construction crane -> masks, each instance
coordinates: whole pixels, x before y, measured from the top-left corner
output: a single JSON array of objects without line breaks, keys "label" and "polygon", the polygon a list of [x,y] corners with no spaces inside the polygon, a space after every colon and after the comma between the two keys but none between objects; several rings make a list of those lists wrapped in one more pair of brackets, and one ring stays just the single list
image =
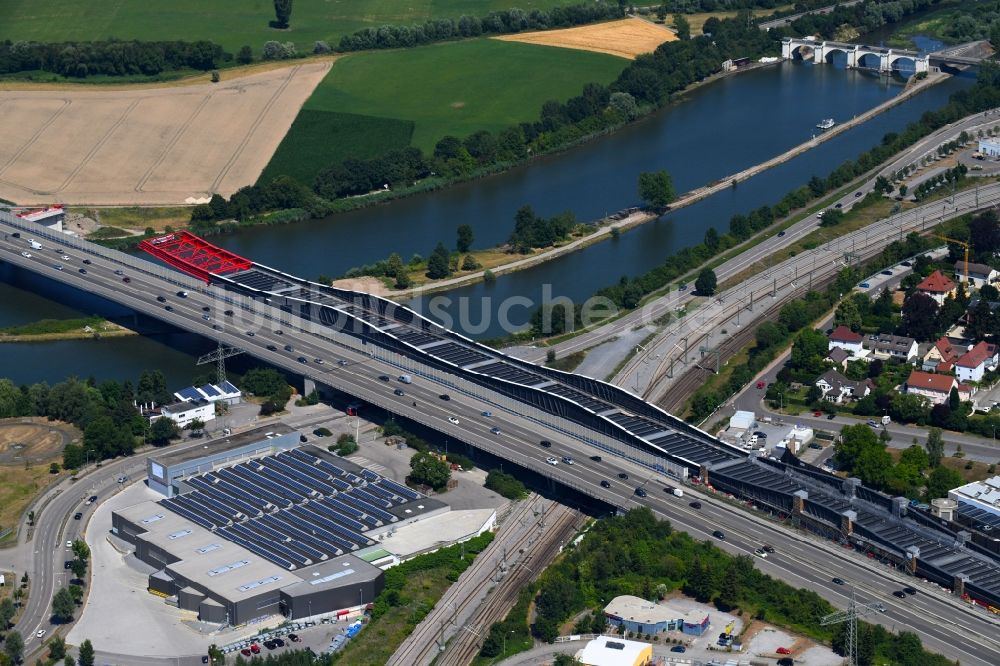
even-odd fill
[{"label": "construction crane", "polygon": [[858,657],[857,650],[858,646],[857,625],[858,619],[885,612],[885,607],[879,602],[867,603],[858,603],[855,596],[855,591],[852,586],[850,602],[847,609],[830,614],[821,619],[820,625],[825,626],[843,623],[847,624],[845,647],[846,656],[850,666],[858,666]]},{"label": "construction crane", "polygon": [[217,364],[217,384],[221,386],[226,380],[225,359],[244,353],[244,350],[233,347],[226,347],[219,341],[217,350],[208,354],[199,357],[196,364],[201,365],[214,362]]},{"label": "construction crane", "polygon": [[964,248],[964,260],[965,276],[966,282],[971,282],[971,277],[969,273],[969,263],[970,243],[936,234],[934,235],[936,237],[961,246]]}]

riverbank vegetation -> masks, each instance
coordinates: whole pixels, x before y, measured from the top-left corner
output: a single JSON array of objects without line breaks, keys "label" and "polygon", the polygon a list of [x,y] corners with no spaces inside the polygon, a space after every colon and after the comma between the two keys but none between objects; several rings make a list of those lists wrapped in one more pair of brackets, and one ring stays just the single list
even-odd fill
[{"label": "riverbank vegetation", "polygon": [[942,1],[931,11],[903,23],[886,42],[890,46],[906,48],[914,48],[913,37],[921,36],[941,41],[947,44],[956,44],[979,40],[989,40],[995,48],[1000,42],[1000,3],[996,0],[964,0],[960,1]]},{"label": "riverbank vegetation", "polygon": [[811,14],[798,18],[789,25],[771,31],[784,36],[797,36],[814,35],[826,39],[853,39],[887,25],[899,23],[909,16],[926,10],[937,4],[939,0],[892,0],[888,2],[860,2],[851,6],[837,5],[831,12],[824,14]]},{"label": "riverbank vegetation", "polygon": [[[561,557],[542,574],[536,589],[525,593],[534,603],[533,624],[528,621],[529,604],[518,604],[502,622],[493,624],[480,656],[500,654],[500,638],[512,630],[515,636],[530,629],[536,638],[552,643],[567,620],[590,609],[574,629],[578,634],[604,628],[604,605],[618,595],[635,595],[654,601],[678,591],[701,602],[713,604],[722,611],[779,625],[832,646],[839,655],[844,653],[845,625],[820,626],[820,619],[836,609],[813,591],[797,588],[759,572],[751,556],[733,556],[712,544],[673,529],[669,522],[657,520],[650,510],[644,507],[598,521],[576,546],[568,546]],[[917,635],[906,631],[893,635],[879,625],[859,624],[861,664],[888,663],[904,666],[948,666],[951,661],[923,649]]]},{"label": "riverbank vegetation", "polygon": [[85,318],[57,319],[45,319],[30,323],[0,328],[0,343],[7,342],[21,342],[63,340],[89,338],[114,337],[126,335],[135,335],[136,333],[119,325],[99,317],[89,317]]}]

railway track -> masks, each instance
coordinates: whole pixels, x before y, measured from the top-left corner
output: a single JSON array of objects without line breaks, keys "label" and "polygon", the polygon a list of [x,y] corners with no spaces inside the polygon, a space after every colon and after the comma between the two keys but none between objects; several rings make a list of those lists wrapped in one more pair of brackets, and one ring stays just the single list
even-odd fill
[{"label": "railway track", "polygon": [[439,658],[434,662],[435,666],[468,666],[478,654],[492,624],[503,619],[516,602],[521,590],[541,573],[560,554],[562,545],[574,534],[579,514],[565,506],[556,504],[550,513],[545,537],[536,552],[528,553],[525,559],[513,567],[509,575],[494,588],[493,592],[469,619],[468,623],[454,637]]},{"label": "railway track", "polygon": [[494,562],[499,563],[502,557],[512,559],[522,549],[528,547],[531,538],[537,531],[536,525],[547,517],[556,503],[546,503],[538,520],[532,515],[541,498],[533,493],[507,519],[497,536],[485,550],[479,554],[474,562],[445,593],[432,610],[399,647],[389,660],[386,666],[413,666],[417,664],[429,664],[440,651],[439,641],[446,627],[454,623],[473,603],[480,599],[479,591],[491,584],[491,575],[495,569]]}]

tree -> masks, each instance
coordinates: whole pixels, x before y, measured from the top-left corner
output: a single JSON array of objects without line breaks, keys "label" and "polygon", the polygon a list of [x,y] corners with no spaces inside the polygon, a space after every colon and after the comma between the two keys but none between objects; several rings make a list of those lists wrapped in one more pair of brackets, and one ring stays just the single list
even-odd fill
[{"label": "tree", "polygon": [[238,63],[244,65],[249,64],[253,62],[253,53],[251,48],[249,45],[245,45],[240,48],[236,58]]},{"label": "tree", "polygon": [[626,120],[634,120],[638,115],[638,106],[633,96],[626,92],[615,92],[610,95],[609,107],[621,115]]},{"label": "tree", "polygon": [[448,277],[451,273],[449,252],[442,243],[438,243],[428,260],[428,268],[426,274],[430,279],[440,279]]},{"label": "tree", "polygon": [[674,25],[677,35],[680,40],[691,40],[691,28],[690,23],[684,15],[676,14],[673,17]]},{"label": "tree", "polygon": [[53,614],[57,621],[64,622],[68,622],[72,620],[75,609],[75,603],[71,594],[67,588],[60,588],[53,597],[52,604],[52,608]]},{"label": "tree", "polygon": [[155,420],[150,427],[149,434],[149,441],[155,445],[166,445],[170,440],[179,436],[180,431],[176,423],[171,419],[167,417],[162,417]]},{"label": "tree", "polygon": [[696,280],[695,285],[696,290],[699,295],[710,296],[715,293],[717,285],[717,280],[715,272],[708,268],[704,268],[701,272]]},{"label": "tree", "polygon": [[906,301],[903,307],[901,328],[903,333],[920,341],[932,340],[937,332],[938,306],[933,299],[923,294],[917,293],[910,296]]},{"label": "tree", "polygon": [[0,633],[2,633],[6,630],[14,616],[16,610],[13,602],[10,597],[6,597],[0,601]]},{"label": "tree", "polygon": [[224,665],[226,661],[225,653],[214,643],[208,647],[208,655],[210,664]]},{"label": "tree", "polygon": [[78,657],[78,666],[94,666],[95,655],[93,645],[89,639],[85,639],[79,648]]},{"label": "tree", "polygon": [[6,636],[4,644],[4,652],[13,664],[20,663],[23,655],[24,643],[23,639],[20,633],[16,631],[11,631]]},{"label": "tree", "polygon": [[274,23],[274,27],[282,29],[288,28],[291,14],[292,12],[292,0],[274,0],[274,7],[276,19]]},{"label": "tree", "polygon": [[705,603],[711,599],[714,586],[711,569],[701,564],[701,560],[696,557],[692,562],[687,574],[684,589],[685,594],[693,597],[700,602]]},{"label": "tree", "polygon": [[63,666],[76,666],[76,662],[72,656],[70,655],[66,655],[63,661]]},{"label": "tree", "polygon": [[938,428],[930,428],[928,432],[927,438],[925,446],[927,450],[928,463],[930,467],[935,468],[939,466],[943,455],[944,444],[942,434],[942,430]]},{"label": "tree", "polygon": [[205,422],[201,420],[196,418],[189,422],[185,427],[187,429],[192,431],[203,430],[205,427]]},{"label": "tree", "polygon": [[927,499],[933,499],[943,497],[947,497],[948,491],[962,485],[963,480],[960,474],[956,471],[946,467],[938,466],[933,469],[927,480],[926,487]]},{"label": "tree", "polygon": [[467,253],[471,248],[474,239],[473,230],[471,226],[467,224],[462,224],[457,229],[457,237],[456,248],[459,253]]},{"label": "tree", "polygon": [[82,580],[86,574],[87,568],[86,562],[78,558],[76,558],[71,561],[71,566],[70,568],[75,578],[79,580]]},{"label": "tree", "polygon": [[444,462],[428,452],[419,452],[412,457],[410,463],[411,470],[410,479],[416,483],[428,485],[437,490],[445,487],[449,481],[451,472],[449,466]]},{"label": "tree", "polygon": [[662,209],[667,207],[676,197],[671,175],[665,169],[657,172],[640,172],[638,184],[640,198],[649,206],[654,209]]},{"label": "tree", "polygon": [[62,637],[55,635],[48,641],[49,655],[49,660],[62,660],[66,655],[66,646],[65,641]]},{"label": "tree", "polygon": [[717,231],[714,227],[710,227],[705,233],[703,242],[706,248],[708,248],[713,253],[717,251],[719,247],[720,241],[719,235]]}]

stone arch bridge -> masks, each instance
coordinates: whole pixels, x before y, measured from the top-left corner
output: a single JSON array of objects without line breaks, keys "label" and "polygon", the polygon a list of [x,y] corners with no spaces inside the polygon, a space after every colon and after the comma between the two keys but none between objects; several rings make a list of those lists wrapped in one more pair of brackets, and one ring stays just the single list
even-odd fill
[{"label": "stone arch bridge", "polygon": [[899,70],[902,63],[912,64],[915,73],[928,72],[930,68],[930,57],[913,51],[830,41],[820,41],[798,38],[784,38],[782,44],[782,57],[786,59],[813,59],[815,63],[830,63],[835,54],[842,53],[846,55],[848,67],[877,71],[888,74]]}]

